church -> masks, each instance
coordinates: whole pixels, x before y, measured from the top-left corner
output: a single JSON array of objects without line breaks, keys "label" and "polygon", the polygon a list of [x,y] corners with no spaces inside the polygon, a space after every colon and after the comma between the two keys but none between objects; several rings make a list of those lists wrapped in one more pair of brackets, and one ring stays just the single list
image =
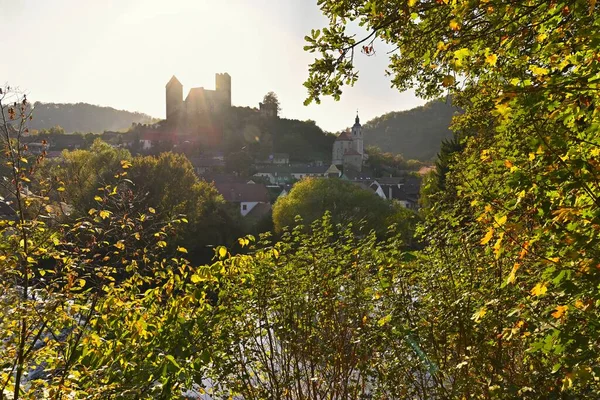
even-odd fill
[{"label": "church", "polygon": [[366,155],[364,151],[363,136],[359,117],[357,113],[354,124],[350,131],[343,131],[336,139],[333,146],[332,157],[332,164],[343,167],[344,171],[351,169],[358,172],[362,170],[363,163],[366,158]]}]

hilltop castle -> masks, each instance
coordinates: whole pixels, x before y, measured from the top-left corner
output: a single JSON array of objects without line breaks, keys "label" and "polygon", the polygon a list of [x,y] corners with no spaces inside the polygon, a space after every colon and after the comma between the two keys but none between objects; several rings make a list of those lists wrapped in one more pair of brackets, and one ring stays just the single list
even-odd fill
[{"label": "hilltop castle", "polygon": [[343,166],[344,170],[349,168],[359,172],[362,170],[363,161],[367,158],[364,152],[363,135],[358,113],[355,119],[355,123],[350,132],[346,131],[341,133],[336,139],[333,146],[332,157],[332,164],[339,166]]},{"label": "hilltop castle", "polygon": [[166,85],[166,116],[168,124],[174,121],[177,123],[193,123],[209,114],[220,113],[231,108],[231,78],[229,74],[224,73],[222,74],[216,74],[215,79],[216,83],[215,90],[208,90],[202,87],[191,88],[185,100],[183,98],[183,85],[174,75]]}]

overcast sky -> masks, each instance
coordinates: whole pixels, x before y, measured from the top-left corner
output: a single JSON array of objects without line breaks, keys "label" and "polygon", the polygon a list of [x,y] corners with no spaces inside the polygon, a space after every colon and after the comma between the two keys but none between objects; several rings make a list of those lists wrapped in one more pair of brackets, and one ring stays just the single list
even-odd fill
[{"label": "overcast sky", "polygon": [[390,87],[389,79],[383,75],[388,59],[381,44],[375,57],[360,56],[357,61],[361,78],[355,87],[345,91],[340,102],[325,98],[321,105],[302,106],[307,93],[302,85],[308,74],[307,66],[314,56],[303,51],[304,37],[313,28],[322,28],[326,23],[314,0],[16,0],[0,0],[0,36],[3,49],[0,61],[0,84],[7,83],[25,90],[32,101],[55,102],[84,102],[146,113],[159,118],[165,118],[165,83],[175,74],[184,86],[184,97],[191,86],[214,89],[214,73],[227,71],[232,77],[232,97],[234,105],[256,107],[266,92],[273,91],[279,95],[284,118],[313,119],[327,131],[338,131],[352,124],[357,108],[363,121],[390,111],[409,109],[425,103],[410,93],[400,93]]}]

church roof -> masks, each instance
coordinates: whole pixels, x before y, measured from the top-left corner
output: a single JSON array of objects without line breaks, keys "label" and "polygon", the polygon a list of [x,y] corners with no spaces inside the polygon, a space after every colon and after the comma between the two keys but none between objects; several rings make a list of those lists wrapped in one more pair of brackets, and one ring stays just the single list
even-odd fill
[{"label": "church roof", "polygon": [[174,84],[176,84],[180,86],[183,86],[179,80],[173,75],[171,79],[170,79],[166,85],[166,87],[168,87]]},{"label": "church roof", "polygon": [[352,141],[352,139],[349,135],[348,132],[345,131],[341,133],[340,134],[336,139],[336,141]]},{"label": "church roof", "polygon": [[353,149],[350,149],[343,154],[345,155],[358,155],[360,156],[361,154],[359,152],[352,148]]}]

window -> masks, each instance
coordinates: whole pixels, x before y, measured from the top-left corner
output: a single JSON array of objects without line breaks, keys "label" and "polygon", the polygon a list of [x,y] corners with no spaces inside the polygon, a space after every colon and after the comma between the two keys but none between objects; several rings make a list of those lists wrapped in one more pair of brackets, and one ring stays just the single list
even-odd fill
[{"label": "window", "polygon": [[245,211],[247,210],[247,205],[245,204],[242,205],[242,210]]}]

